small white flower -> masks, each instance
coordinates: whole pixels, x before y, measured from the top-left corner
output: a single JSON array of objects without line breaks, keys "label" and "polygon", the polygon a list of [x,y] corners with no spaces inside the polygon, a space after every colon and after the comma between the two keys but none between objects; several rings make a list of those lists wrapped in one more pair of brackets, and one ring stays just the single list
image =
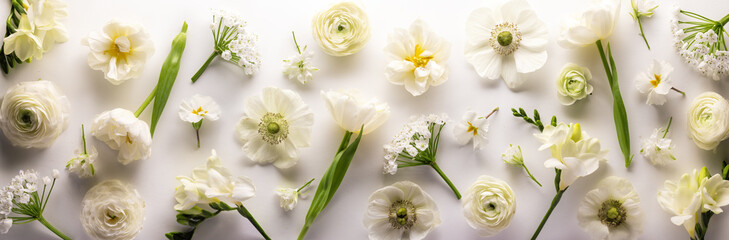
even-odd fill
[{"label": "small white flower", "polygon": [[414,96],[418,96],[426,92],[430,86],[437,86],[448,80],[448,70],[446,63],[450,54],[450,44],[443,38],[435,34],[427,25],[423,20],[416,20],[411,24],[409,30],[396,28],[394,32],[388,36],[388,43],[385,48],[386,55],[388,56],[388,63],[385,73],[386,78],[392,83],[396,85],[404,85],[407,91]]},{"label": "small white flower", "polygon": [[333,4],[327,9],[316,14],[312,22],[312,30],[315,39],[326,54],[333,56],[347,56],[358,52],[363,48],[370,38],[370,29],[368,16],[358,5],[353,2],[347,1],[337,3]]},{"label": "small white flower", "polygon": [[98,157],[98,153],[95,147],[91,146],[85,154],[82,150],[77,150],[74,157],[67,163],[66,168],[69,172],[74,173],[81,178],[85,178],[89,177],[94,176],[95,172],[93,165]]},{"label": "small white flower", "polygon": [[92,32],[81,40],[82,44],[89,47],[90,51],[87,58],[88,64],[92,69],[102,71],[106,79],[113,85],[118,85],[130,79],[139,77],[144,68],[144,64],[153,54],[155,50],[148,33],[139,25],[134,25],[123,23],[117,20],[110,20],[104,27],[102,32]]},{"label": "small white flower", "polygon": [[643,141],[641,148],[640,153],[654,165],[664,165],[672,160],[677,160],[673,153],[675,146],[670,138],[663,137],[664,133],[664,130],[659,128],[654,130],[653,134],[648,138]]},{"label": "small white flower", "polygon": [[714,149],[725,139],[729,136],[729,102],[720,95],[714,92],[705,92],[695,98],[690,106],[688,114],[688,125],[690,137],[699,148],[706,150],[710,150]]},{"label": "small white flower", "polygon": [[296,164],[298,160],[298,148],[310,146],[310,141],[313,122],[313,113],[296,92],[289,90],[284,90],[273,87],[263,88],[262,95],[252,96],[245,100],[245,116],[241,119],[236,127],[238,137],[248,158],[258,163],[271,163],[278,168],[288,168]]},{"label": "small white flower", "polygon": [[68,37],[65,26],[59,21],[67,16],[67,3],[57,0],[27,0],[28,7],[27,11],[30,19],[35,27],[35,35],[42,39],[43,52],[46,52],[52,48],[55,43],[59,43],[67,41]]},{"label": "small white flower", "polygon": [[21,82],[9,88],[4,96],[0,105],[0,128],[8,140],[15,146],[26,148],[48,148],[64,130],[68,121],[70,109],[70,104],[66,96],[62,95],[51,81],[44,80],[35,81]]},{"label": "small white flower", "polygon": [[613,31],[618,19],[621,1],[617,0],[598,0],[588,8],[566,19],[562,24],[562,30],[558,42],[562,47],[569,48],[583,47],[589,45],[593,45],[599,40],[605,39],[612,35]]},{"label": "small white flower", "polygon": [[614,176],[603,179],[599,184],[597,188],[590,191],[586,194],[579,207],[577,216],[579,225],[582,229],[590,235],[591,239],[600,240],[637,239],[643,230],[643,226],[644,214],[640,207],[640,199],[638,195],[634,190],[632,184],[626,179]]},{"label": "small white flower", "polygon": [[233,63],[242,68],[246,75],[251,75],[259,71],[261,63],[261,59],[260,52],[257,45],[258,39],[258,35],[246,29],[247,23],[242,16],[235,13],[219,9],[212,9],[213,15],[213,21],[211,25],[216,42],[214,47],[216,52],[225,60]]},{"label": "small white flower", "polygon": [[287,59],[283,60],[283,74],[287,76],[289,80],[290,79],[297,79],[301,84],[305,84],[313,79],[313,73],[319,70],[319,69],[313,66],[311,62],[313,58],[313,51],[307,49],[307,46],[303,46],[303,51],[298,44],[295,37],[294,33],[292,31],[293,40],[299,54],[292,56]]},{"label": "small white flower", "polygon": [[524,161],[521,148],[517,145],[515,146],[510,144],[506,151],[502,155],[502,160],[508,164],[520,166],[524,164]]},{"label": "small white flower", "polygon": [[0,220],[0,234],[6,234],[12,226],[13,224],[13,220],[8,218],[7,218]]},{"label": "small white flower", "polygon": [[483,149],[488,142],[487,135],[489,128],[489,124],[488,117],[494,112],[484,117],[473,111],[468,110],[463,116],[461,120],[456,123],[453,129],[453,131],[457,144],[465,145],[472,141],[474,151],[477,150]]},{"label": "small white flower", "polygon": [[663,105],[666,101],[666,96],[673,87],[673,82],[669,75],[673,72],[673,67],[668,62],[655,60],[653,62],[650,66],[648,72],[642,72],[637,75],[635,79],[635,85],[639,92],[643,94],[647,94],[646,104],[655,105]]},{"label": "small white flower", "polygon": [[593,86],[589,82],[592,77],[591,72],[587,68],[576,65],[577,64],[568,63],[563,68],[556,82],[559,102],[563,105],[571,105],[576,101],[584,98],[591,94],[593,90]]},{"label": "small white flower", "polygon": [[336,123],[344,130],[355,133],[358,133],[364,125],[363,135],[370,133],[383,124],[389,117],[390,113],[390,109],[389,105],[374,98],[366,98],[355,90],[338,91],[321,91],[322,98],[324,99],[328,110]]},{"label": "small white flower", "polygon": [[106,180],[89,189],[84,198],[82,204],[81,222],[84,229],[91,238],[98,239],[131,240],[141,231],[145,217],[145,204],[142,198],[138,192],[132,185],[123,183],[118,180]]},{"label": "small white flower", "polygon": [[633,11],[630,14],[633,18],[635,21],[637,18],[644,17],[650,17],[654,14],[654,10],[658,7],[658,3],[652,0],[631,0],[631,6]]},{"label": "small white flower", "polygon": [[469,226],[477,230],[480,236],[485,237],[494,236],[509,226],[516,209],[516,196],[508,184],[502,180],[488,176],[482,175],[471,186],[465,194],[462,200],[463,212]]},{"label": "small white flower", "polygon": [[137,160],[150,158],[151,154],[151,146],[152,140],[149,127],[146,122],[140,120],[131,112],[125,109],[118,108],[104,112],[98,115],[93,122],[91,132],[95,137],[103,142],[112,149],[119,151],[117,159],[119,162],[125,165]]},{"label": "small white flower", "polygon": [[293,210],[296,206],[298,202],[299,194],[300,193],[296,190],[298,189],[286,188],[278,188],[274,191],[280,198],[280,206],[286,210],[287,211]]},{"label": "small white flower", "polygon": [[418,240],[423,239],[436,227],[441,223],[439,212],[434,200],[416,184],[408,181],[401,181],[377,190],[370,196],[368,205],[363,222],[369,233],[369,239],[401,239],[407,231],[410,240]]},{"label": "small white flower", "polygon": [[52,182],[51,178],[47,176],[44,176],[42,179],[44,185],[50,185]]},{"label": "small white flower", "polygon": [[41,37],[34,35],[35,27],[31,21],[28,18],[25,14],[20,17],[20,20],[15,32],[4,38],[4,54],[7,55],[13,53],[21,60],[25,61],[32,58],[42,58],[43,48],[43,42]]},{"label": "small white flower", "polygon": [[552,157],[544,163],[545,167],[550,168],[556,168],[562,170],[560,181],[560,190],[564,190],[575,181],[579,178],[589,175],[598,169],[601,162],[606,160],[607,150],[601,148],[599,140],[595,138],[590,138],[585,131],[582,131],[580,125],[576,123],[569,125],[560,122],[556,127],[551,125],[546,125],[543,132],[533,135],[543,144],[538,150],[550,149]]},{"label": "small white flower", "polygon": [[195,94],[190,98],[183,101],[182,102],[179,107],[179,117],[184,121],[191,123],[196,123],[204,119],[212,121],[215,121],[219,119],[221,111],[220,106],[214,101],[212,97]]},{"label": "small white flower", "polygon": [[59,170],[55,169],[53,169],[52,172],[52,178],[56,179],[58,178],[60,174]]},{"label": "small white flower", "polygon": [[[437,145],[431,145],[431,139],[434,134],[440,135],[441,126],[448,120],[445,114],[440,115],[432,114],[427,115],[411,116],[410,120],[399,133],[395,135],[390,143],[383,146],[385,153],[384,159],[383,174],[389,173],[393,175],[397,172],[398,162],[414,160],[421,153],[426,151],[429,147],[437,148]],[[433,134],[429,130],[432,124]],[[434,160],[434,158],[428,160]]]}]

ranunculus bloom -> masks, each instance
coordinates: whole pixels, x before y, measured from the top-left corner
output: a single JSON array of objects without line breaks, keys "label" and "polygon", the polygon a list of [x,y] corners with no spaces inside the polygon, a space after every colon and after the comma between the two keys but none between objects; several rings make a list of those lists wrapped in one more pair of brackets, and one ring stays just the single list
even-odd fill
[{"label": "ranunculus bloom", "polygon": [[488,176],[482,175],[477,180],[467,191],[462,200],[463,212],[468,224],[473,228],[478,230],[479,235],[483,237],[493,236],[509,226],[516,209],[516,196],[508,184],[502,180]]},{"label": "ranunculus bloom", "polygon": [[151,148],[152,140],[149,127],[146,122],[140,120],[131,112],[125,109],[117,108],[112,110],[101,113],[95,118],[92,126],[91,133],[98,139],[104,142],[112,149],[120,151],[116,160],[125,165],[137,160],[150,158],[151,154]]},{"label": "ranunculus bloom", "polygon": [[118,180],[106,180],[91,188],[86,194],[82,202],[81,223],[83,227],[89,236],[95,239],[104,240],[127,240],[134,239],[139,232],[141,231],[145,217],[145,204],[142,198],[137,191],[132,185],[125,184]]},{"label": "ranunculus bloom", "polygon": [[70,105],[68,99],[57,90],[52,82],[44,80],[34,81],[22,82],[8,89],[0,105],[0,128],[13,145],[28,148],[48,148],[64,130],[68,121]]},{"label": "ranunculus bloom", "polygon": [[361,50],[368,41],[370,37],[370,31],[369,20],[365,12],[356,4],[352,2],[346,1],[334,4],[325,10],[316,14],[312,22],[312,27],[314,38],[319,44],[325,53],[334,56],[346,56],[356,53]]},{"label": "ranunculus bloom", "polygon": [[576,101],[584,98],[591,94],[593,90],[593,86],[588,81],[592,79],[591,72],[587,68],[576,65],[577,64],[568,63],[563,68],[556,82],[559,102],[564,105],[571,105]]},{"label": "ranunculus bloom", "polygon": [[368,99],[362,96],[358,91],[355,90],[341,91],[322,91],[321,94],[326,103],[327,108],[335,121],[340,127],[349,132],[358,133],[364,125],[363,135],[373,131],[384,123],[389,118],[390,112],[390,108],[388,104],[373,98]]},{"label": "ranunculus bloom", "polygon": [[690,137],[699,148],[706,150],[711,150],[716,148],[720,142],[727,138],[729,134],[729,102],[720,95],[714,92],[705,92],[695,98],[690,106],[688,114],[688,125]]},{"label": "ranunculus bloom", "polygon": [[370,196],[368,205],[363,222],[369,233],[370,240],[378,240],[382,239],[391,240],[402,239],[404,233],[408,233],[410,240],[419,240],[423,239],[436,227],[440,225],[441,221],[437,206],[431,196],[416,184],[408,181],[401,181],[382,188],[376,191]]},{"label": "ranunculus bloom", "polygon": [[141,26],[126,24],[116,20],[112,20],[104,26],[103,32],[93,32],[82,39],[82,44],[89,47],[90,51],[87,58],[88,64],[92,69],[103,71],[106,79],[114,85],[118,85],[130,79],[135,78],[140,76],[147,59],[154,53],[154,47],[146,31]]}]

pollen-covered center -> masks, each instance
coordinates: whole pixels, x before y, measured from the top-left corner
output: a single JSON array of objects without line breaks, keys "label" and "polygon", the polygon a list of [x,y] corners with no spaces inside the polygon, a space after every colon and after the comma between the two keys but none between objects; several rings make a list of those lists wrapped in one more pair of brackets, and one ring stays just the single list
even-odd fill
[{"label": "pollen-covered center", "polygon": [[516,24],[506,22],[499,24],[495,25],[491,32],[491,36],[489,40],[491,47],[499,54],[503,56],[510,55],[519,48],[522,35],[518,28]]},{"label": "pollen-covered center", "polygon": [[289,131],[289,125],[283,116],[279,113],[275,113],[267,112],[261,119],[261,121],[258,126],[259,126],[258,132],[265,141],[272,145],[278,144],[287,138]]},{"label": "pollen-covered center", "polygon": [[396,229],[410,229],[414,225],[417,220],[416,209],[412,202],[405,200],[398,200],[393,203],[390,208],[389,213],[389,221],[392,227]]},{"label": "pollen-covered center", "polygon": [[130,40],[125,36],[119,36],[114,38],[109,47],[105,52],[111,56],[118,59],[118,61],[127,61],[127,58],[131,51],[132,47]]},{"label": "pollen-covered center", "polygon": [[201,108],[203,107],[198,107],[197,109],[193,109],[192,112],[193,114],[203,117],[209,112],[203,109]]},{"label": "pollen-covered center", "polygon": [[614,199],[610,199],[602,203],[601,207],[598,212],[598,217],[602,223],[612,229],[620,225],[626,221],[627,216],[626,209],[622,206],[622,202]]},{"label": "pollen-covered center", "polygon": [[413,55],[405,58],[407,59],[404,60],[412,62],[415,67],[417,68],[426,66],[431,59],[433,59],[433,58],[432,54],[422,54],[426,51],[425,50],[420,44],[416,44]]},{"label": "pollen-covered center", "polygon": [[654,79],[650,80],[651,86],[652,84],[653,88],[656,88],[661,82],[661,75],[659,74],[654,74]]},{"label": "pollen-covered center", "polygon": [[472,132],[473,136],[479,135],[478,134],[478,132],[479,128],[472,125],[473,124],[469,121],[467,122],[469,126],[468,125],[467,132]]}]

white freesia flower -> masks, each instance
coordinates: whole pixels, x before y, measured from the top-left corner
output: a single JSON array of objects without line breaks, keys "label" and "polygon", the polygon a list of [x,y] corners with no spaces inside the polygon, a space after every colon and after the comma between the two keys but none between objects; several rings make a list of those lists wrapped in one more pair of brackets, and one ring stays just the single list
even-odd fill
[{"label": "white freesia flower", "polygon": [[479,235],[483,237],[489,237],[497,234],[509,226],[516,209],[516,196],[508,184],[502,180],[490,176],[482,175],[471,186],[465,194],[462,203],[465,217],[469,225],[478,231]]},{"label": "white freesia flower", "polygon": [[720,142],[727,138],[729,134],[729,102],[720,95],[714,92],[705,92],[695,98],[690,106],[688,114],[688,125],[690,137],[699,148],[706,150],[711,150],[716,148]]},{"label": "white freesia flower", "polygon": [[602,148],[598,139],[589,137],[585,131],[582,131],[580,125],[576,123],[569,125],[561,123],[556,126],[546,125],[543,132],[533,135],[544,144],[540,146],[539,150],[550,149],[552,157],[544,163],[545,167],[550,168],[556,168],[562,170],[560,182],[560,190],[564,190],[575,181],[579,178],[589,175],[598,169],[601,162],[606,160],[607,150]]},{"label": "white freesia flower", "polygon": [[597,188],[590,191],[586,194],[579,207],[577,216],[579,225],[582,229],[590,235],[591,239],[598,240],[612,240],[635,239],[643,232],[643,226],[644,214],[640,207],[640,199],[637,193],[635,192],[631,182],[626,179],[614,176],[602,179]]},{"label": "white freesia flower", "polygon": [[368,230],[370,239],[380,239],[391,240],[402,239],[404,233],[409,233],[409,239],[414,240],[424,239],[431,231],[441,223],[439,212],[434,200],[416,184],[408,181],[401,181],[377,190],[370,196],[368,206],[364,218],[363,223]]},{"label": "white freesia flower", "polygon": [[98,153],[95,147],[91,146],[86,153],[80,150],[75,151],[76,156],[74,157],[67,163],[66,168],[69,172],[74,173],[81,178],[85,178],[94,176],[95,172],[94,165],[93,165],[98,157]]},{"label": "white freesia flower", "polygon": [[89,47],[90,51],[87,60],[90,67],[95,70],[99,70],[103,72],[106,79],[114,85],[118,85],[130,79],[139,77],[144,68],[145,61],[155,52],[154,47],[148,34],[141,26],[123,23],[117,20],[112,20],[105,25],[102,32],[93,32],[82,39],[82,44]]},{"label": "white freesia flower", "polygon": [[697,213],[702,209],[702,186],[709,174],[704,172],[700,172],[695,168],[691,174],[684,174],[678,182],[666,180],[664,184],[664,189],[659,191],[657,197],[658,202],[662,209],[672,215],[671,222],[676,225],[683,225],[692,239],[694,237]]},{"label": "white freesia flower", "polygon": [[721,213],[724,211],[720,208],[729,204],[729,180],[724,180],[720,174],[716,174],[706,179],[707,180],[703,184],[703,188],[701,189],[702,199],[702,212],[712,211],[715,215]]},{"label": "white freesia flower", "polygon": [[443,38],[435,34],[427,25],[423,20],[416,20],[410,26],[409,30],[397,28],[393,33],[388,36],[388,43],[385,48],[385,51],[389,61],[386,68],[385,75],[390,82],[396,85],[404,85],[407,91],[414,96],[418,96],[426,92],[430,86],[437,86],[448,80],[448,70],[446,63],[450,54],[450,44]]},{"label": "white freesia flower", "polygon": [[584,98],[593,93],[593,86],[589,82],[592,77],[590,70],[572,63],[568,63],[563,68],[556,82],[559,102],[563,105],[571,105],[576,101]]},{"label": "white freesia flower", "polygon": [[178,113],[180,118],[181,119],[186,122],[193,123],[199,122],[204,119],[212,121],[215,121],[219,119],[221,112],[220,106],[214,101],[212,97],[195,94],[190,98],[185,100],[180,104]]},{"label": "white freesia flower", "polygon": [[321,91],[321,94],[326,103],[327,108],[336,123],[343,129],[350,132],[358,133],[361,129],[364,125],[363,135],[372,132],[386,121],[389,117],[390,113],[390,109],[389,105],[374,98],[366,98],[355,90],[341,90],[337,91]]},{"label": "white freesia flower", "polygon": [[314,37],[317,41],[325,53],[332,56],[347,56],[359,52],[366,44],[370,37],[370,31],[369,20],[367,15],[362,8],[353,2],[347,1],[343,1],[332,5],[327,9],[316,14],[312,22],[312,29]]},{"label": "white freesia flower", "polygon": [[89,236],[94,239],[105,240],[125,240],[134,239],[142,228],[145,217],[145,204],[141,196],[132,185],[123,183],[118,180],[108,180],[100,183],[90,189],[84,197],[82,204],[81,222],[83,227]]},{"label": "white freesia flower", "polygon": [[673,72],[673,67],[668,62],[655,60],[653,62],[650,66],[648,72],[642,72],[637,75],[635,79],[635,85],[639,92],[643,94],[647,94],[646,104],[653,105],[663,105],[666,101],[666,96],[673,87],[673,82],[669,75]]},{"label": "white freesia flower", "polygon": [[238,137],[248,158],[258,163],[271,163],[278,168],[288,168],[296,164],[298,160],[298,148],[310,146],[310,141],[313,122],[313,113],[297,93],[290,90],[284,90],[273,87],[267,87],[262,90],[262,94],[258,96],[252,96],[246,99],[244,108],[245,114],[236,127]]},{"label": "white freesia flower", "polygon": [[6,37],[4,40],[5,45],[4,54],[10,54],[14,52],[18,58],[24,61],[34,58],[42,59],[42,54],[51,49],[55,43],[59,43],[67,41],[68,37],[64,26],[59,21],[67,16],[66,3],[56,0],[30,0],[21,2],[26,13],[20,15],[19,23],[14,33]]},{"label": "white freesia flower", "polygon": [[538,17],[527,1],[523,0],[509,0],[501,5],[492,1],[487,7],[476,9],[470,14],[466,23],[466,39],[465,56],[468,61],[482,78],[496,79],[501,77],[509,88],[516,88],[524,83],[524,74],[536,71],[544,65],[547,59],[546,45],[549,37],[546,26]]},{"label": "white freesia flower", "polygon": [[68,122],[70,107],[70,103],[67,98],[58,91],[52,82],[45,80],[22,82],[9,88],[4,96],[0,105],[0,128],[6,137],[15,146],[26,148],[48,148],[64,130]]},{"label": "white freesia flower", "polygon": [[595,0],[593,5],[579,13],[568,18],[562,25],[562,30],[558,42],[562,47],[571,48],[582,47],[595,44],[598,40],[602,40],[611,36],[618,19],[621,1],[619,0]]},{"label": "white freesia flower", "polygon": [[654,130],[653,134],[642,142],[640,153],[654,165],[664,165],[672,160],[677,160],[673,153],[675,146],[670,138],[664,138],[664,130],[659,128]]},{"label": "white freesia flower", "polygon": [[22,15],[15,32],[8,36],[4,40],[4,54],[8,55],[9,54],[14,53],[20,60],[25,61],[32,58],[42,58],[43,48],[43,40],[41,37],[34,35],[35,27],[31,21],[29,20],[27,15]]},{"label": "white freesia flower", "polygon": [[630,13],[634,20],[637,20],[637,18],[644,17],[651,17],[654,13],[653,11],[658,7],[658,3],[652,0],[631,0],[631,6],[633,11]]},{"label": "white freesia flower", "polygon": [[456,123],[453,129],[453,131],[457,144],[465,145],[472,141],[474,151],[477,150],[483,149],[488,142],[486,134],[488,133],[489,125],[488,117],[492,115],[496,110],[492,111],[488,116],[481,116],[474,111],[468,110],[463,116],[461,120]]},{"label": "white freesia flower", "polygon": [[97,115],[92,125],[91,133],[98,139],[102,141],[112,149],[119,151],[117,159],[119,162],[125,165],[137,160],[150,158],[151,154],[151,148],[152,140],[149,127],[146,122],[140,120],[131,112],[125,109],[117,108]]}]

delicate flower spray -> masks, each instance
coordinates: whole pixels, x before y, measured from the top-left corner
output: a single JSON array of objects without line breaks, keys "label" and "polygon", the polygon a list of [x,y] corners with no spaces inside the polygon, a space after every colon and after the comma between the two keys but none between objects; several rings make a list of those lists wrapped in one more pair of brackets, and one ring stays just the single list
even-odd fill
[{"label": "delicate flower spray", "polygon": [[677,160],[673,153],[675,146],[670,138],[667,138],[672,121],[672,117],[671,117],[665,129],[659,128],[654,130],[653,134],[648,138],[643,141],[640,153],[654,165],[665,165],[670,161]]},{"label": "delicate flower spray", "polygon": [[[708,18],[696,13],[683,10],[675,9],[675,19],[671,20],[671,28],[674,38],[674,46],[684,61],[690,65],[704,76],[717,80],[729,76],[729,49],[726,42],[729,35],[725,27],[729,21],[729,13],[717,21]],[[689,21],[683,21],[679,20],[680,14],[692,19]]]},{"label": "delicate flower spray", "polygon": [[510,144],[506,151],[502,155],[502,159],[505,163],[523,168],[529,177],[536,183],[542,188],[542,185],[530,172],[524,162],[521,146],[515,146]]},{"label": "delicate flower spray", "polygon": [[446,115],[441,115],[429,114],[431,115],[412,116],[409,123],[394,137],[391,143],[384,145],[385,158],[383,173],[395,174],[399,168],[418,166],[430,166],[439,174],[452,190],[458,199],[461,199],[461,195],[455,186],[439,167],[436,161],[436,156],[440,140],[440,134],[448,119]]},{"label": "delicate flower spray", "polygon": [[311,179],[303,185],[297,189],[281,187],[276,189],[275,192],[280,198],[280,206],[286,211],[290,211],[294,209],[298,204],[299,196],[308,192],[308,188],[315,179]]},{"label": "delicate flower spray", "polygon": [[[13,224],[23,224],[35,221],[39,222],[55,234],[62,239],[67,240],[71,239],[53,226],[43,217],[43,213],[46,207],[56,181],[59,175],[58,170],[52,170],[52,178],[47,176],[43,177],[41,183],[38,172],[32,170],[20,170],[18,175],[14,177],[9,185],[0,189],[0,234],[6,234]],[[44,185],[40,192],[39,184]]]},{"label": "delicate flower spray", "polygon": [[631,0],[631,5],[632,9],[630,13],[633,18],[638,24],[640,30],[640,34],[642,37],[648,49],[650,50],[650,46],[644,33],[641,18],[648,17],[652,17],[655,9],[659,7],[658,3],[652,0]]},{"label": "delicate flower spray", "polygon": [[87,144],[85,136],[85,130],[83,124],[81,127],[82,133],[82,137],[83,147],[81,151],[77,151],[76,156],[71,159],[67,163],[65,167],[68,172],[74,173],[81,178],[91,177],[95,175],[95,169],[93,164],[96,160],[98,156],[97,150],[92,146],[89,148],[87,148]]},{"label": "delicate flower spray", "polygon": [[313,51],[309,50],[305,44],[302,51],[296,39],[294,31],[292,32],[293,41],[296,47],[298,54],[290,57],[284,60],[283,69],[283,74],[287,76],[287,78],[291,79],[295,79],[302,84],[306,84],[313,79],[313,73],[319,70],[319,69],[313,66],[311,62],[313,57]]}]

